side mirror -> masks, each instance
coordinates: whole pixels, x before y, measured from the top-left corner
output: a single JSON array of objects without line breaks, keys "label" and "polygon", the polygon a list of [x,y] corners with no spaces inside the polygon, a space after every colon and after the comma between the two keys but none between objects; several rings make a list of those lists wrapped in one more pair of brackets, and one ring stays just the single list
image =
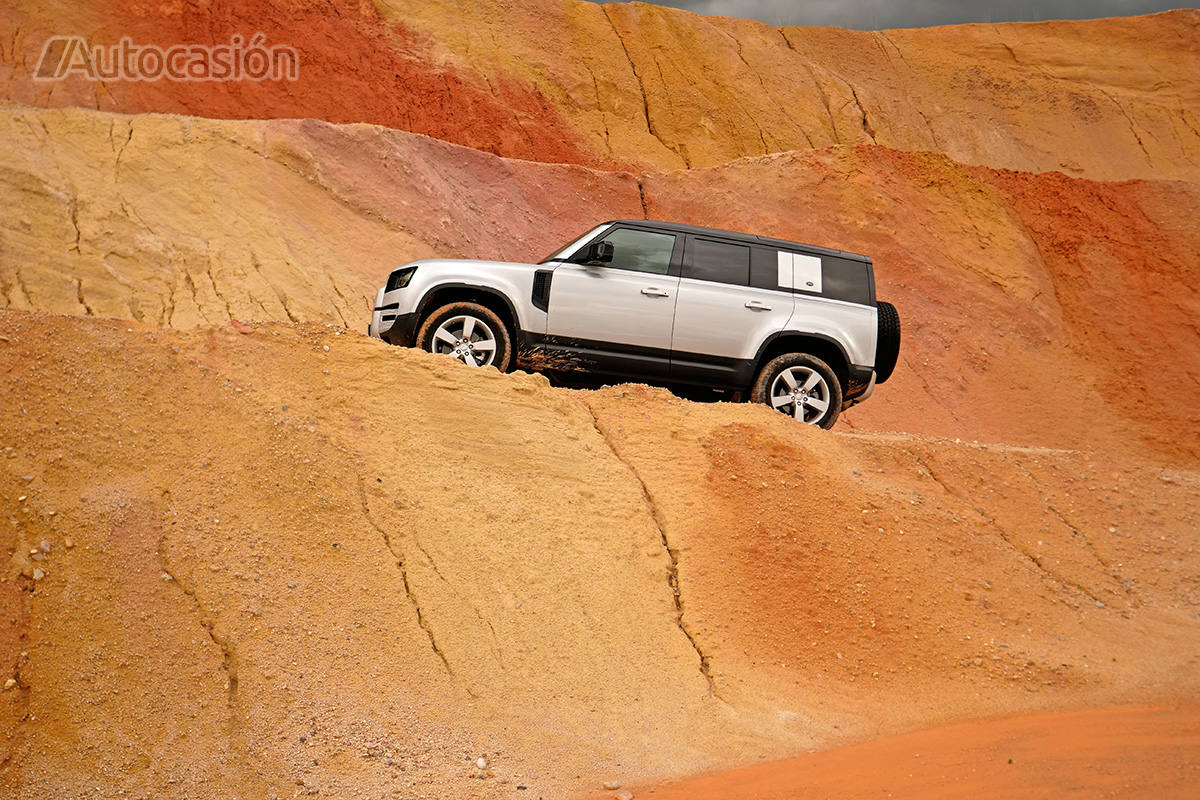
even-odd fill
[{"label": "side mirror", "polygon": [[589,263],[608,263],[612,261],[615,250],[614,246],[611,242],[605,241],[599,241],[588,245],[583,252],[581,262],[586,264]]}]

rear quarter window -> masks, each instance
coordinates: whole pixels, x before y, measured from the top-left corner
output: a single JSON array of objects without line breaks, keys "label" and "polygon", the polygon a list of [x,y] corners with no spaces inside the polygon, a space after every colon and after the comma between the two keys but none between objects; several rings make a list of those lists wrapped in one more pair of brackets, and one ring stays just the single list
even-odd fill
[{"label": "rear quarter window", "polygon": [[874,303],[873,290],[869,264],[855,260],[832,256],[822,256],[823,288],[822,296],[870,306]]}]

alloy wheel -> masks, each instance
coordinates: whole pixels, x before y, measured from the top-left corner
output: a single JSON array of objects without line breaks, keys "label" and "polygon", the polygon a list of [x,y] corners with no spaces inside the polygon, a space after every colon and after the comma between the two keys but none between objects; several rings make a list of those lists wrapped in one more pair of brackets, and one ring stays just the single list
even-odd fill
[{"label": "alloy wheel", "polygon": [[450,355],[471,366],[484,366],[491,365],[495,359],[497,347],[496,336],[486,322],[467,314],[449,318],[440,324],[434,333],[432,343],[434,352]]},{"label": "alloy wheel", "polygon": [[769,399],[772,407],[808,424],[817,424],[825,417],[831,402],[830,389],[824,378],[817,372],[805,366],[795,366],[782,370],[772,383]]}]

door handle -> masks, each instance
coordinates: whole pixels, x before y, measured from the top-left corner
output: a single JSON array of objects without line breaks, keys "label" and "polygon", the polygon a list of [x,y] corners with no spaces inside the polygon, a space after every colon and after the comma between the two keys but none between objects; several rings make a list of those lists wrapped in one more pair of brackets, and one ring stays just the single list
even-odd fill
[{"label": "door handle", "polygon": [[665,297],[669,297],[669,292],[653,287],[642,288],[641,293],[646,296]]},{"label": "door handle", "polygon": [[745,307],[749,309],[766,311],[770,311],[772,307],[765,304],[757,300],[750,300],[745,303]]}]

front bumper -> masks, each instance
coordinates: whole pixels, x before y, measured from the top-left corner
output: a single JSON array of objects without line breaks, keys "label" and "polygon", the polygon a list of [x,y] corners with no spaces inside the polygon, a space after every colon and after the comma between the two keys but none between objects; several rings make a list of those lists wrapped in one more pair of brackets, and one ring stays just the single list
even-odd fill
[{"label": "front bumper", "polygon": [[394,345],[409,347],[414,346],[418,317],[417,313],[403,314],[397,314],[393,311],[385,310],[378,310],[373,314],[373,319],[368,331],[368,335],[374,336]]}]

